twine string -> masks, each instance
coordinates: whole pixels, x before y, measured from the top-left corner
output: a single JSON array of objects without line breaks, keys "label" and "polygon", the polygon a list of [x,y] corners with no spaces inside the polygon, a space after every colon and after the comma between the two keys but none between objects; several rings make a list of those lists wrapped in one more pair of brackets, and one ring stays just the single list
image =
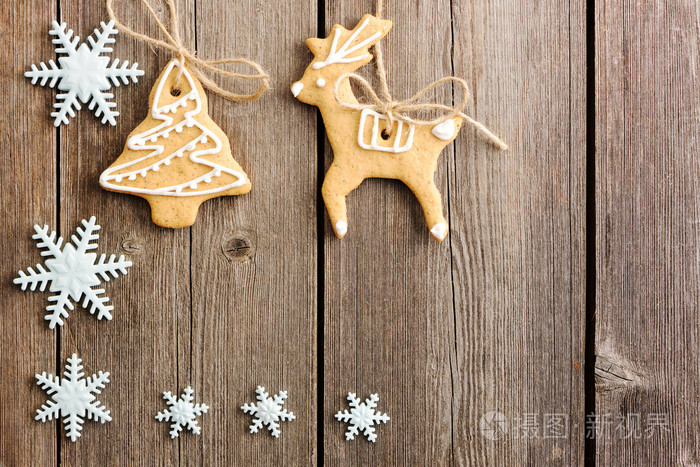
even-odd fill
[{"label": "twine string", "polygon": [[[394,100],[389,89],[381,44],[381,40],[374,45],[376,67],[380,86],[381,98],[367,80],[356,73],[351,72],[343,74],[336,80],[334,90],[335,98],[338,104],[345,108],[355,110],[361,110],[369,109],[386,116],[388,120],[389,129],[391,129],[395,120],[401,120],[411,124],[422,125],[437,125],[458,116],[465,120],[481,132],[497,147],[501,150],[508,150],[507,144],[493,133],[485,126],[463,113],[470,94],[468,85],[463,79],[453,76],[444,77],[435,81],[406,100],[400,101]],[[450,106],[438,103],[422,103],[418,101],[429,92],[444,83],[453,83],[461,89],[461,99],[459,104]],[[345,79],[354,80],[361,85],[372,102],[367,104],[344,101],[340,95],[340,85]],[[441,116],[431,119],[412,118],[408,114],[421,111],[439,111],[444,112]],[[376,16],[381,19],[383,10],[383,0],[377,0]]]},{"label": "twine string", "polygon": [[[164,0],[169,9],[170,19],[170,31],[162,22],[153,8],[147,0],[140,0],[148,11],[165,40],[158,39],[135,31],[128,27],[117,18],[113,9],[113,0],[107,0],[106,5],[109,17],[119,30],[132,37],[151,45],[171,51],[179,60],[183,66],[187,63],[189,69],[199,80],[203,87],[227,99],[235,101],[252,101],[261,96],[269,87],[269,76],[260,65],[250,60],[238,57],[215,60],[207,60],[201,59],[183,45],[179,30],[179,17],[174,0]],[[249,93],[237,93],[223,88],[216,83],[206,72],[233,79],[254,80],[259,80],[260,84],[256,91]],[[251,68],[256,72],[248,74],[225,70],[220,67],[230,64],[241,64]],[[182,71],[182,67],[177,78],[179,83]]]}]

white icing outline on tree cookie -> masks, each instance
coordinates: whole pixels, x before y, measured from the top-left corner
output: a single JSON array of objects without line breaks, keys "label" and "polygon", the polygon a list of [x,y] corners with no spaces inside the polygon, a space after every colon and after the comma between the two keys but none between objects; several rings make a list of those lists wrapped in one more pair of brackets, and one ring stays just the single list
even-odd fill
[{"label": "white icing outline on tree cookie", "polygon": [[[246,178],[244,174],[219,164],[199,158],[202,156],[219,153],[222,148],[222,143],[215,133],[193,118],[201,112],[202,106],[201,100],[195,84],[188,70],[177,60],[173,60],[166,69],[156,91],[153,101],[152,118],[164,121],[159,125],[142,133],[131,136],[127,142],[127,148],[136,151],[152,149],[152,152],[138,159],[105,170],[100,177],[100,186],[120,192],[177,197],[191,197],[222,192],[246,184]],[[182,184],[154,189],[138,188],[112,184],[112,180],[118,183],[124,178],[135,180],[137,176],[145,177],[149,170],[158,171],[161,165],[169,165],[173,157],[183,157],[185,151],[193,151],[197,142],[206,143],[209,137],[217,145],[210,149],[191,152],[188,157],[193,163],[210,167],[214,170],[195,179]],[[145,168],[115,175],[115,172],[161,154],[165,151],[163,145],[148,145],[149,140],[154,143],[160,136],[166,140],[172,131],[180,133],[185,126],[189,127],[197,126],[204,134],[168,156]],[[157,105],[168,77],[175,66],[182,68],[182,76],[186,79],[192,90],[175,102],[159,107]],[[209,183],[213,177],[221,176],[222,172],[237,177],[237,181],[219,188],[192,192],[181,192],[186,188],[195,189],[200,182]],[[187,105],[190,99],[196,103],[195,109],[185,113],[183,122],[171,127],[174,119],[167,114]]]}]

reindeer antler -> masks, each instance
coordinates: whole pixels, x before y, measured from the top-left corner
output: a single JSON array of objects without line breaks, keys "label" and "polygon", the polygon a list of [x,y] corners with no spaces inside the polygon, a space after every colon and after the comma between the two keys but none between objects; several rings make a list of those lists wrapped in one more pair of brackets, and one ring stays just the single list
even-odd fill
[{"label": "reindeer antler", "polygon": [[[338,49],[338,44],[343,34],[351,32],[341,26],[337,25],[333,28],[331,45],[325,60],[319,61],[313,64],[313,69],[319,69],[329,65],[341,63],[351,63],[363,60],[368,60],[372,58],[368,51],[369,48],[376,43],[388,32],[392,25],[391,21],[379,19],[371,15],[365,15],[341,46]],[[314,39],[307,41],[310,49],[317,57],[323,55],[326,50],[327,44],[331,37],[324,39]],[[365,52],[355,56],[350,56],[359,51]]]}]

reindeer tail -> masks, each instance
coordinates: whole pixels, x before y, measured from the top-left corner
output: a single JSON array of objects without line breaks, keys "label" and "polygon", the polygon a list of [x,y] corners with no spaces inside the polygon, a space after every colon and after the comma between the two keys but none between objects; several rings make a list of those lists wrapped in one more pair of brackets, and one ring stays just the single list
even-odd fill
[{"label": "reindeer tail", "polygon": [[454,139],[459,131],[459,129],[461,126],[461,119],[458,123],[454,117],[436,125],[432,129],[432,134],[440,140],[445,141],[449,141]]}]

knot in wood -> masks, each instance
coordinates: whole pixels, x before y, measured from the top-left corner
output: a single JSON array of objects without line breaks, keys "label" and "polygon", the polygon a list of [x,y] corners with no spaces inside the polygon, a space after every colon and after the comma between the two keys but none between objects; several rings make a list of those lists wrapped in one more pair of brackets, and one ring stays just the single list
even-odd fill
[{"label": "knot in wood", "polygon": [[243,261],[252,256],[254,250],[252,241],[246,233],[236,233],[224,241],[222,248],[223,255],[231,260],[239,262]]},{"label": "knot in wood", "polygon": [[122,242],[121,248],[124,252],[128,254],[135,254],[140,252],[143,246],[134,239],[127,239]]}]

